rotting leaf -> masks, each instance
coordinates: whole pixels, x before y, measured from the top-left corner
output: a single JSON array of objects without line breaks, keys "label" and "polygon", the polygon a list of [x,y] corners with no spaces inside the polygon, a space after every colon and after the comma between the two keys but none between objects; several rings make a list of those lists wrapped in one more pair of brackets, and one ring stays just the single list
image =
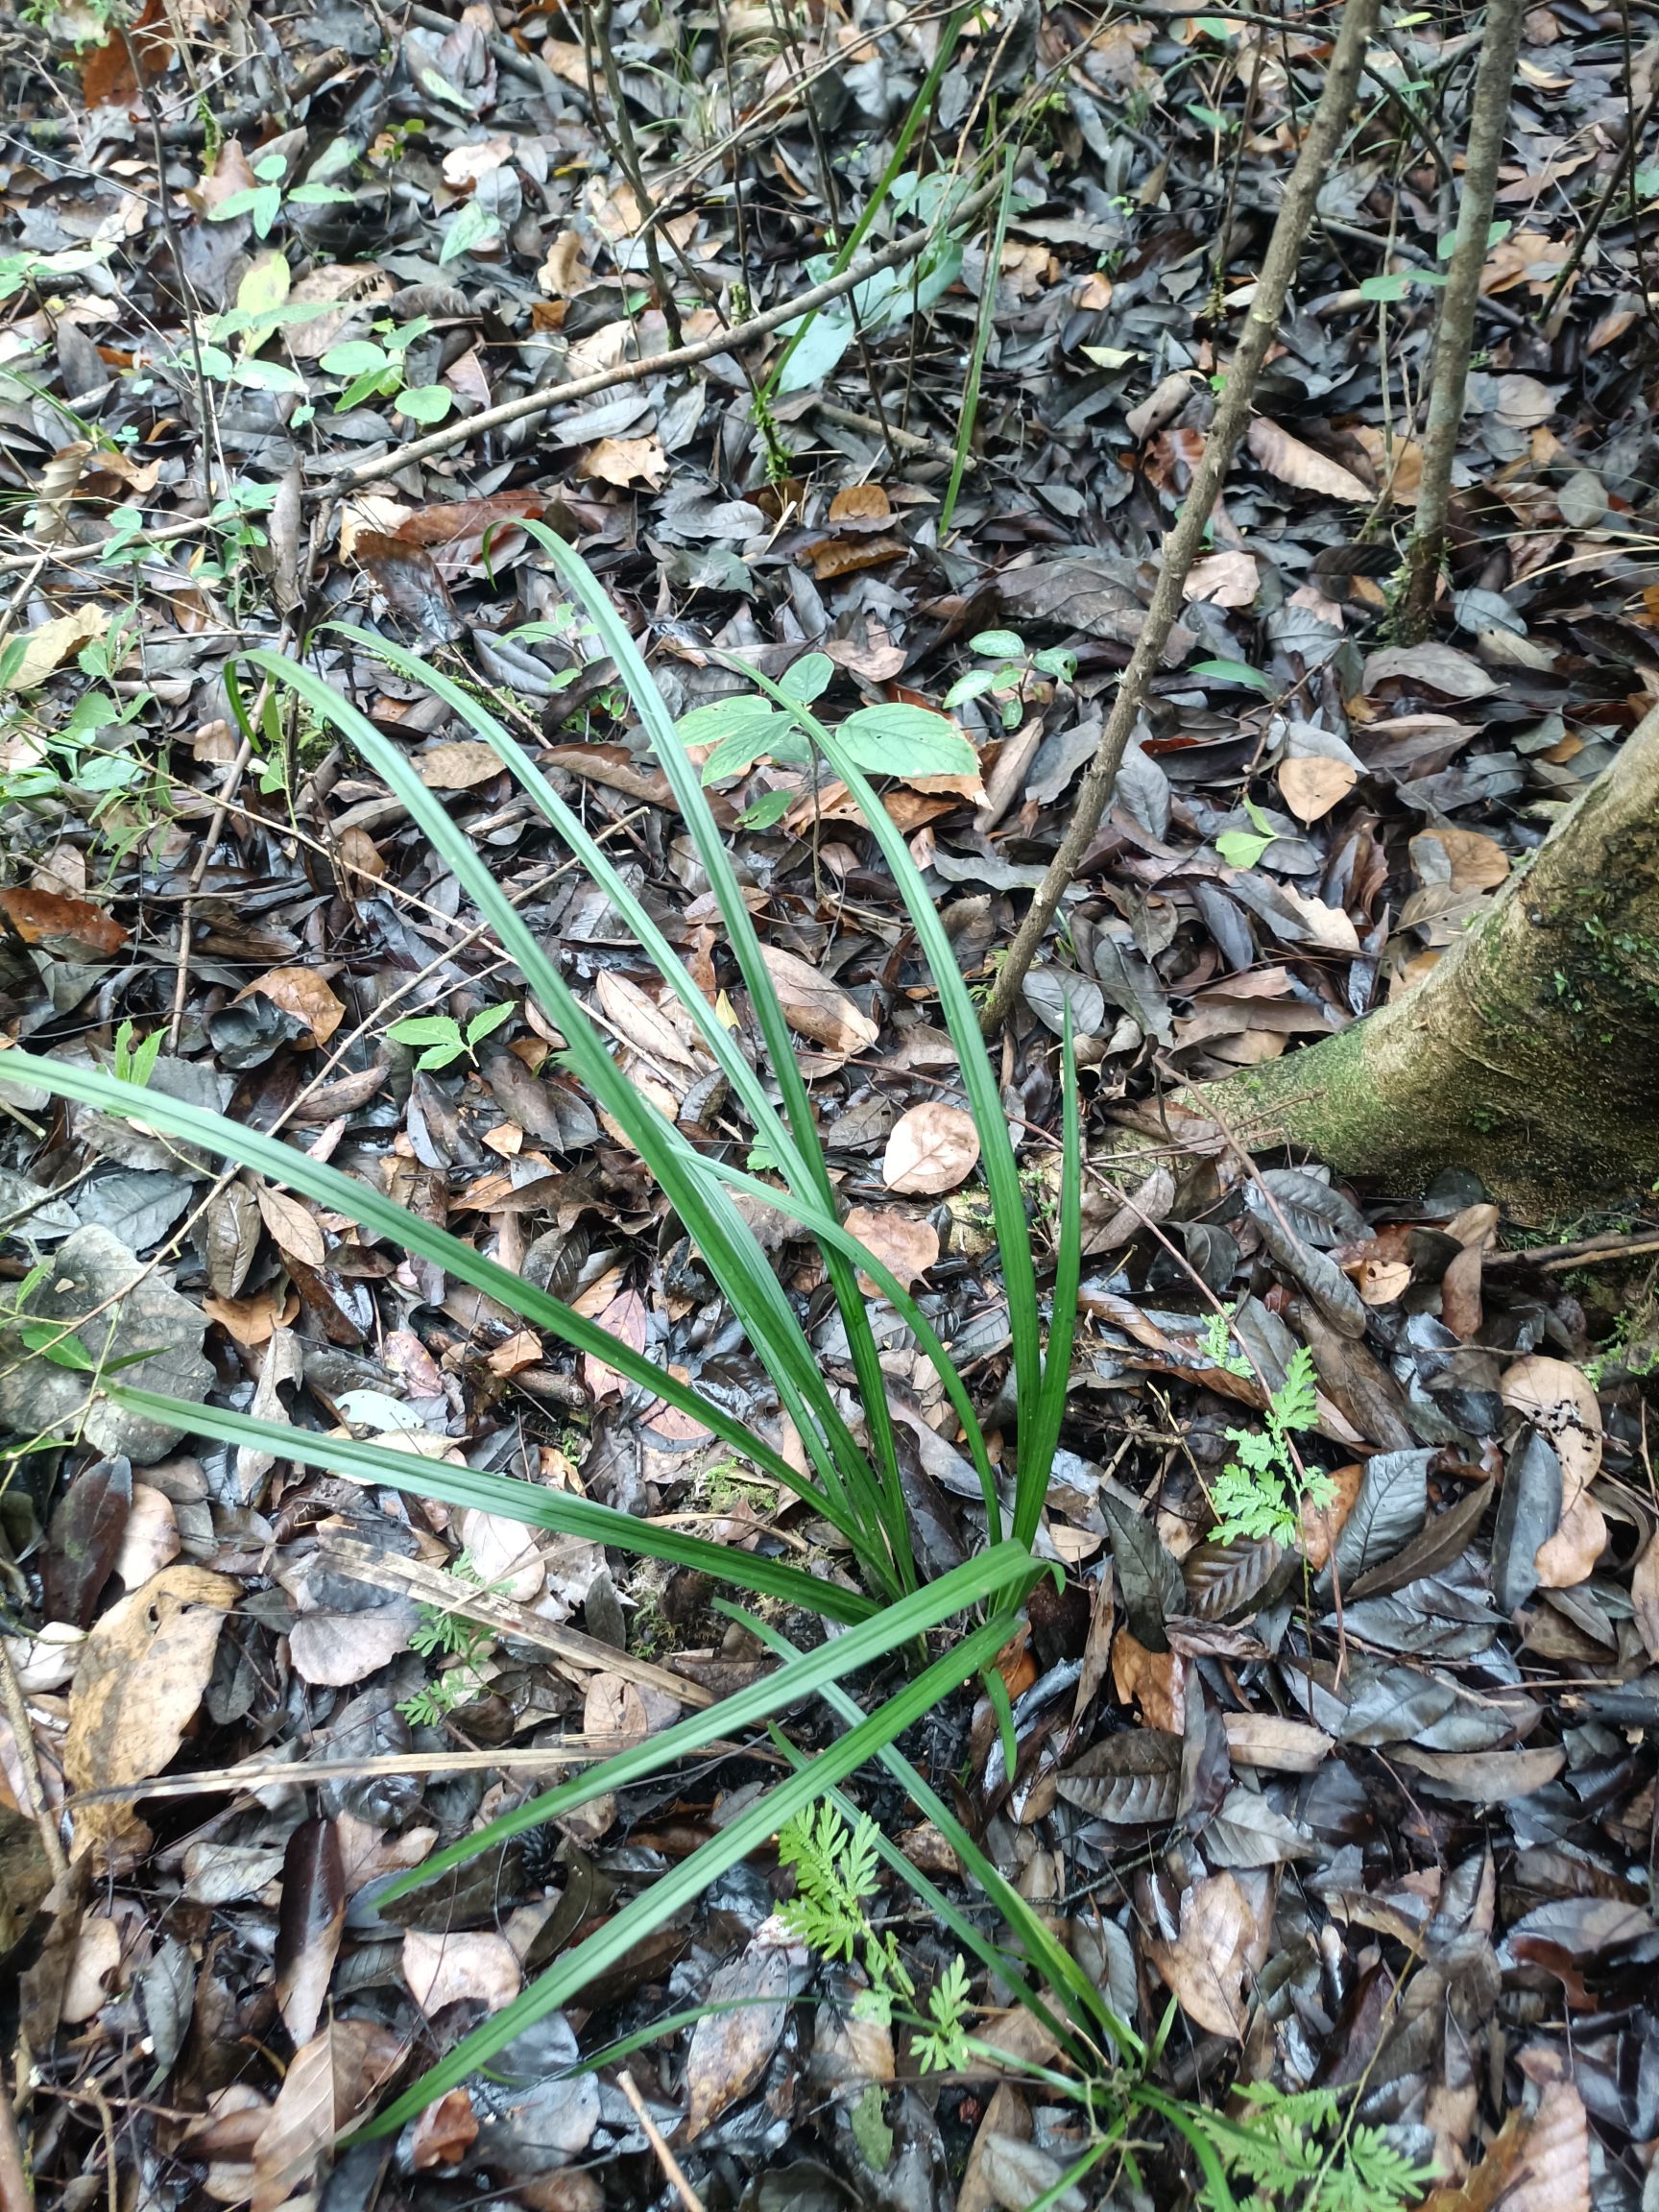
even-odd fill
[{"label": "rotting leaf", "polygon": [[129,931],[103,909],[83,899],[19,885],[0,892],[0,916],[24,943],[57,952],[61,957],[87,961],[112,957],[128,940]]},{"label": "rotting leaf", "polygon": [[1461,1557],[1479,1529],[1495,1488],[1490,1479],[1474,1483],[1455,1503],[1430,1521],[1395,1556],[1355,1576],[1353,1583],[1344,1582],[1343,1597],[1349,1602],[1392,1593],[1420,1578],[1433,1576]]},{"label": "rotting leaf", "polygon": [[1512,2108],[1497,2137],[1461,2185],[1437,2188],[1425,2199],[1419,2212],[1591,2212],[1590,2143],[1586,2110],[1578,2091],[1570,2081],[1546,2082],[1534,2112]]},{"label": "rotting leaf", "polygon": [[[1388,1560],[1422,1530],[1427,1509],[1427,1474],[1433,1453],[1426,1448],[1375,1455],[1365,1464],[1354,1504],[1343,1524],[1334,1545],[1334,1571],[1345,1593],[1351,1582]],[[1322,1590],[1332,1578],[1328,1574],[1320,1579]]]},{"label": "rotting leaf", "polygon": [[131,1461],[123,1456],[97,1460],[75,1477],[52,1515],[43,1573],[45,1618],[84,1629],[91,1626],[98,1601],[119,1553],[132,1505],[133,1485]]},{"label": "rotting leaf", "polygon": [[853,1054],[866,1049],[878,1041],[878,1027],[849,996],[802,957],[768,944],[761,949],[763,960],[788,1024],[798,1033],[837,1052]]},{"label": "rotting leaf", "polygon": [[1228,1542],[1205,1541],[1191,1547],[1180,1562],[1186,1592],[1186,1609],[1198,1619],[1215,1621],[1268,1604],[1295,1572],[1295,1555],[1270,1537],[1259,1539],[1238,1538]]},{"label": "rotting leaf", "polygon": [[1181,1893],[1179,1934],[1173,1944],[1151,1938],[1146,1944],[1147,1955],[1188,2016],[1208,2032],[1237,2040],[1243,2039],[1249,2009],[1245,1980],[1264,1959],[1268,1933],[1250,1893],[1236,1874],[1227,1871],[1202,1880]]},{"label": "rotting leaf", "polygon": [[786,2023],[796,1964],[804,1963],[804,1954],[790,1937],[781,1918],[766,1921],[739,1957],[715,1973],[709,1986],[709,2011],[696,2023],[686,2058],[689,2103],[684,2139],[693,2141],[730,2105],[755,2086],[769,2063]]}]

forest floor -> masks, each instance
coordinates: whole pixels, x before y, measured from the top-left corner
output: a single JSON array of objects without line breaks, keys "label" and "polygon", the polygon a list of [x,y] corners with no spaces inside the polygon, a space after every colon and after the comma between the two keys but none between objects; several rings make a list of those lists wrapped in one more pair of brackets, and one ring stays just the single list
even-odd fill
[{"label": "forest floor", "polygon": [[[890,755],[885,802],[979,995],[1064,828],[1142,616],[1328,55],[1327,11],[37,0],[0,26],[0,1012],[10,1043],[138,1074],[375,1183],[625,1343],[764,1415],[775,1402],[660,1191],[398,796],[242,657],[302,659],[406,750],[607,1033],[672,1118],[749,1146],[612,902],[447,707],[342,637],[349,620],[464,683],[501,716],[601,843],[748,1050],[748,1008],[672,793],[609,661],[589,660],[537,521],[583,551],[679,717],[819,651],[840,706],[948,715],[977,767]],[[1659,2204],[1659,1502],[1644,1380],[1659,1359],[1659,1205],[1569,1221],[1518,1220],[1473,1166],[1422,1192],[1334,1183],[1314,1161],[1257,1165],[1226,1128],[1124,1194],[1099,1163],[1168,1088],[1260,1065],[1418,985],[1659,697],[1659,12],[1556,2],[1527,15],[1453,507],[1454,579],[1426,643],[1389,640],[1479,43],[1455,10],[1395,12],[1372,51],[1256,414],[1111,810],[995,1050],[1042,1266],[1052,1264],[1067,1015],[1082,1077],[1083,1286],[1061,1445],[1039,1548],[1066,1571],[1005,1657],[1019,1762],[965,1691],[904,1739],[966,1826],[1156,2054],[1170,2097],[1334,2091],[1442,2212],[1653,2212]],[[125,1351],[171,1365],[173,1387],[296,1431],[404,1444],[795,1558],[834,1533],[594,1356],[545,1339],[443,1270],[114,1116],[7,1105],[0,1129],[0,2046],[37,2203],[150,2211],[1179,2205],[1197,2200],[1181,2136],[1068,2181],[1089,2117],[1045,2076],[924,2071],[849,2007],[848,1971],[781,1938],[776,1850],[753,1853],[526,2040],[513,2065],[337,2156],[334,2138],[713,1833],[780,1762],[763,1732],[381,1908],[385,1880],[545,1786],[548,1764],[645,1736],[762,1671],[701,1578],[84,1405],[84,1377],[46,1337],[117,1299]],[[959,1071],[907,918],[846,787],[765,752],[714,764],[728,831],[843,1196],[1009,1433],[1009,1312]],[[1331,1479],[1295,1557],[1270,1536],[1214,1541],[1215,1482],[1267,1403],[1307,1377],[1301,1451]],[[897,1323],[881,1337],[929,1573],[982,1544],[955,1413]],[[921,243],[793,332],[721,336],[830,277],[848,242]],[[1262,2205],[1415,2202],[1350,2161],[1260,2180]],[[968,1897],[949,1843],[889,1782],[858,1796],[926,1874]],[[773,1254],[830,1372],[847,1376],[816,1251],[784,1233]],[[937,1924],[890,1892],[882,1909],[920,1984],[948,1958]]]}]

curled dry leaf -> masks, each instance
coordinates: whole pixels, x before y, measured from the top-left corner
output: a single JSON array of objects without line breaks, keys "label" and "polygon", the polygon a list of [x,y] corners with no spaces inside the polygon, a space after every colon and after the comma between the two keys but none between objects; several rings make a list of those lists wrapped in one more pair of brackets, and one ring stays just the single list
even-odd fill
[{"label": "curled dry leaf", "polygon": [[0,915],[23,942],[59,951],[62,956],[94,959],[112,956],[127,941],[129,931],[101,908],[85,900],[22,886],[0,892]]},{"label": "curled dry leaf", "polygon": [[288,1839],[283,1861],[276,1959],[277,2003],[294,2045],[305,2045],[316,2032],[342,1937],[346,1907],[346,1889],[339,1824],[333,1819],[313,1816],[302,1821]]},{"label": "curled dry leaf", "polygon": [[978,1162],[980,1146],[973,1117],[964,1109],[935,1099],[913,1107],[901,1116],[889,1136],[882,1165],[883,1181],[889,1189],[908,1193],[940,1194],[960,1186]]},{"label": "curled dry leaf", "polygon": [[286,1013],[304,1022],[310,1033],[308,1045],[319,1047],[329,1041],[345,1017],[346,1007],[323,977],[303,967],[293,966],[271,969],[236,994],[239,1000],[258,993]]},{"label": "curled dry leaf", "polygon": [[[938,1232],[926,1218],[895,1209],[855,1208],[847,1213],[843,1226],[885,1264],[906,1289],[940,1259],[941,1246]],[[858,1280],[867,1296],[879,1295],[876,1283],[861,1272]]]},{"label": "curled dry leaf", "polygon": [[778,947],[762,947],[763,960],[788,1024],[798,1033],[835,1051],[852,1054],[868,1048],[878,1038],[878,1026],[841,990],[806,961]]},{"label": "curled dry leaf", "polygon": [[1602,1437],[1600,1412],[1594,1389],[1577,1367],[1543,1355],[1530,1355],[1508,1368],[1499,1386],[1504,1404],[1521,1412],[1551,1445],[1560,1460],[1563,1482],[1559,1527],[1536,1551],[1537,1580],[1542,1588],[1570,1589],[1587,1578],[1607,1543],[1607,1523],[1588,1488],[1600,1467]]},{"label": "curled dry leaf", "polygon": [[1190,601],[1203,601],[1226,608],[1248,608],[1254,601],[1260,583],[1258,565],[1250,555],[1238,549],[1217,552],[1194,564],[1183,587],[1184,597]]},{"label": "curled dry leaf", "polygon": [[601,439],[580,457],[578,474],[624,488],[636,481],[642,481],[650,490],[658,490],[667,475],[667,461],[661,440],[654,436]]},{"label": "curled dry leaf", "polygon": [[[224,1620],[239,1592],[235,1582],[194,1565],[176,1563],[127,1597],[95,1623],[83,1647],[71,1695],[63,1771],[74,1791],[112,1787],[158,1775],[177,1752],[206,1686]],[[118,1837],[133,1824],[130,1803],[89,1804],[75,1816],[76,1851]]]},{"label": "curled dry leaf", "polygon": [[1242,2041],[1250,2004],[1247,1984],[1265,1959],[1267,1936],[1265,1911],[1268,1889],[1264,1878],[1225,1872],[1200,1881],[1181,1893],[1179,1934],[1173,1944],[1149,1939],[1146,1949],[1161,1977],[1190,2018],[1208,2032]]}]

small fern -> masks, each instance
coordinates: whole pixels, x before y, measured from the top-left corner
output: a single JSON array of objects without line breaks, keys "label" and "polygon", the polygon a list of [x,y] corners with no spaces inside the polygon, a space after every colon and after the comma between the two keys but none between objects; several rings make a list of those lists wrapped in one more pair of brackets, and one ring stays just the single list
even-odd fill
[{"label": "small fern", "polygon": [[[422,1656],[449,1655],[460,1662],[398,1704],[397,1711],[414,1726],[435,1726],[451,1711],[480,1695],[486,1685],[478,1666],[492,1640],[492,1631],[445,1605],[421,1603],[416,1625],[409,1633],[409,1647]],[[449,1570],[454,1578],[490,1596],[503,1595],[510,1586],[508,1578],[486,1586],[469,1552],[463,1550]]]},{"label": "small fern", "polygon": [[[1323,1510],[1334,1501],[1334,1486],[1324,1470],[1299,1467],[1289,1440],[1293,1433],[1312,1429],[1317,1419],[1317,1390],[1311,1353],[1301,1346],[1289,1360],[1283,1385],[1272,1395],[1262,1431],[1229,1430],[1226,1434],[1236,1453],[1214,1483],[1211,1501],[1217,1519],[1211,1538],[1221,1541],[1272,1539],[1288,1546],[1297,1540],[1303,1503]],[[1206,1354],[1214,1352],[1211,1338],[1226,1326],[1221,1316],[1213,1316],[1204,1343]],[[1230,1372],[1238,1372],[1230,1356],[1224,1362]]]},{"label": "small fern", "polygon": [[[1250,2084],[1241,2091],[1252,2108],[1245,2119],[1236,2120],[1201,2106],[1188,2106],[1190,2116],[1211,2141],[1228,2176],[1250,2184],[1252,2197],[1239,2201],[1239,2212],[1403,2212],[1419,2198],[1433,2176],[1394,2150],[1379,2128],[1361,2126],[1344,2127],[1338,2096],[1324,2088],[1286,2094],[1267,2084]],[[1222,2212],[1227,2200],[1214,2185],[1206,2185],[1197,2199],[1205,2212]]]},{"label": "small fern", "polygon": [[[862,1963],[869,1984],[854,2005],[854,2015],[890,2027],[896,2007],[914,2005],[916,1985],[899,1955],[896,1936],[871,1927],[864,1902],[878,1889],[875,1823],[863,1814],[850,1832],[834,1805],[826,1801],[798,1815],[780,1832],[779,1858],[796,1871],[797,1896],[781,1908],[781,1915],[792,1936],[827,1960]],[[914,2029],[913,2047],[922,2071],[959,2071],[967,2064],[972,2049],[965,2028],[971,2009],[969,1973],[958,1954],[929,1993],[926,2019],[910,2016]]]}]

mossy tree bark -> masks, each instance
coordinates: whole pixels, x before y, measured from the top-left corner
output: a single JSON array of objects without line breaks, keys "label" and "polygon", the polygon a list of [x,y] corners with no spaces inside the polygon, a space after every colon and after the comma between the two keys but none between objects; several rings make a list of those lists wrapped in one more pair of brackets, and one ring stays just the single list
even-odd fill
[{"label": "mossy tree bark", "polygon": [[1180,1104],[1230,1130],[1256,1151],[1283,1144],[1309,1151],[1337,1169],[1415,1192],[1446,1167],[1466,1166],[1516,1208],[1548,1214],[1648,1190],[1659,1176],[1659,709],[1655,707],[1493,905],[1413,991],[1315,1046],[1184,1094]]}]

